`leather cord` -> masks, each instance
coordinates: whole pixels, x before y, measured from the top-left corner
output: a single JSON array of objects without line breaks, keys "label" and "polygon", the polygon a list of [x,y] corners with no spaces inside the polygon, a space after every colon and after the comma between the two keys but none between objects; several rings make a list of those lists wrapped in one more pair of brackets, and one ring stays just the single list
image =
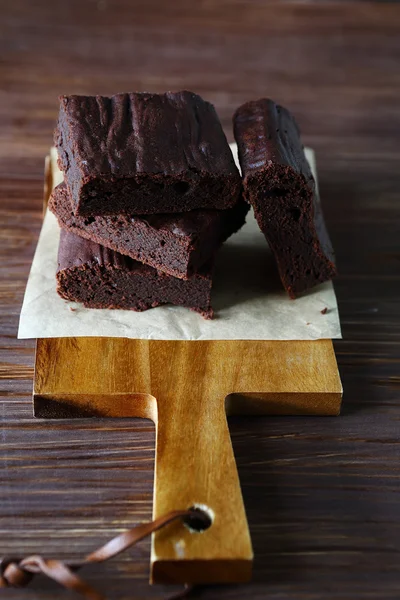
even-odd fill
[{"label": "leather cord", "polygon": [[[158,530],[179,519],[188,522],[203,523],[204,529],[210,526],[210,519],[204,512],[198,509],[190,509],[186,510],[173,511],[151,522],[139,525],[113,538],[108,542],[88,555],[80,562],[69,563],[53,559],[46,559],[36,554],[23,559],[12,557],[0,560],[0,588],[11,587],[25,587],[36,574],[42,574],[57,582],[63,586],[80,594],[87,600],[106,600],[104,595],[100,593],[78,576],[76,572],[87,564],[104,562],[118,555]],[[182,598],[189,592],[188,587],[183,594],[179,594],[173,598]]]}]

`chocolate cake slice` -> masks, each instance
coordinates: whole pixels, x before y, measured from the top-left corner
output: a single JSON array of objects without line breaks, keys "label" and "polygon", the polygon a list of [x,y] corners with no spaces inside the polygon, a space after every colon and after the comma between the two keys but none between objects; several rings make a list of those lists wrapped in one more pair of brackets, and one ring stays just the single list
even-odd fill
[{"label": "chocolate cake slice", "polygon": [[199,96],[188,91],[161,94],[137,93],[120,94],[110,97],[60,96],[60,111],[54,140],[59,154],[59,166],[62,171],[71,196],[72,209],[76,215],[178,213],[200,208],[225,209],[233,206],[237,201],[241,187],[240,176],[214,107]]},{"label": "chocolate cake slice", "polygon": [[59,184],[52,193],[48,206],[57,217],[61,227],[153,267],[172,276],[187,279],[205,263],[212,258],[222,242],[241,228],[245,221],[245,217],[250,206],[240,197],[233,208],[224,210],[196,210],[185,213],[136,216],[129,215],[84,217],[73,214],[66,184]]},{"label": "chocolate cake slice", "polygon": [[59,295],[66,299],[82,303],[89,308],[127,309],[141,311],[167,303],[188,307],[206,318],[212,318],[213,314],[210,301],[212,282],[212,261],[205,265],[201,271],[185,281],[156,271],[151,266],[145,265],[65,230],[61,230],[58,256],[57,289]]},{"label": "chocolate cake slice", "polygon": [[245,198],[252,204],[258,224],[264,234],[275,257],[282,282],[289,295],[293,298],[315,285],[331,279],[336,273],[333,249],[325,226],[315,183],[301,141],[298,126],[289,111],[268,99],[262,99],[244,104],[234,114],[234,133],[238,148],[239,159],[242,171]]}]

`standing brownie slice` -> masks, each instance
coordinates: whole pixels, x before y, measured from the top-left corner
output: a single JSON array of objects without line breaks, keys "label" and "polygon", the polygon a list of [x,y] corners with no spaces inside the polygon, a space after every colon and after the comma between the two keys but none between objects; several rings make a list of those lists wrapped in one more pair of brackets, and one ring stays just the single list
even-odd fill
[{"label": "standing brownie slice", "polygon": [[66,299],[83,303],[86,307],[95,308],[131,309],[140,312],[166,303],[185,306],[199,313],[206,318],[212,318],[213,314],[210,301],[212,282],[212,261],[203,267],[202,271],[187,280],[178,279],[157,271],[150,266],[145,265],[65,230],[61,230],[58,256],[57,289],[59,295]]},{"label": "standing brownie slice", "polygon": [[136,216],[121,214],[117,216],[98,216],[84,217],[73,214],[66,184],[59,184],[52,193],[48,206],[57,217],[61,227],[153,267],[176,277],[187,279],[215,254],[218,247],[231,235],[240,229],[250,206],[240,197],[234,207],[226,210],[196,210],[185,213]]},{"label": "standing brownie slice", "polygon": [[336,273],[333,249],[325,226],[315,183],[301,141],[298,127],[290,112],[267,98],[245,104],[238,108],[234,116],[234,133],[238,146],[239,159],[242,171],[245,198],[253,205],[257,221],[268,242],[275,257],[282,282],[292,299],[309,288],[332,278]]},{"label": "standing brownie slice", "polygon": [[214,107],[199,96],[187,91],[161,94],[139,93],[120,94],[110,97],[60,96],[60,109],[55,141],[59,155],[59,164],[70,192],[73,211],[79,215],[98,215],[126,213],[141,214],[183,212],[199,208],[225,209],[234,205],[239,195],[241,185],[240,176]]}]

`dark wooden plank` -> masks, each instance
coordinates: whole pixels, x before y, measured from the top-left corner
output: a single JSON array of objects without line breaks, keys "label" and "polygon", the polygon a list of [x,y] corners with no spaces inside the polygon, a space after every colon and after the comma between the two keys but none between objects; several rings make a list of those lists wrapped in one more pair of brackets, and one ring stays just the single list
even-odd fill
[{"label": "dark wooden plank", "polygon": [[[247,586],[203,589],[198,597],[302,599],[398,599],[400,592],[399,390],[400,332],[399,327],[400,255],[398,241],[399,204],[400,92],[400,7],[394,3],[270,3],[227,0],[200,3],[117,0],[3,2],[0,31],[0,393],[2,475],[0,485],[0,553],[25,553],[41,551],[64,558],[81,555],[131,523],[151,517],[154,430],[150,422],[89,420],[42,422],[32,420],[30,395],[32,385],[34,342],[16,340],[18,315],[41,221],[43,158],[50,144],[59,93],[107,93],[135,89],[158,90],[190,87],[215,103],[231,140],[230,118],[235,107],[246,99],[268,94],[289,105],[298,116],[307,143],[316,147],[323,204],[338,257],[340,275],[336,284],[345,339],[335,344],[345,392],[343,415],[339,418],[311,418],[231,419],[231,429],[256,555],[255,580]],[[91,568],[86,576],[112,598],[163,598],[168,589],[150,589],[147,584],[149,543],[102,568]],[[39,578],[31,590],[7,590],[8,598],[51,600],[58,592],[56,585]]]}]

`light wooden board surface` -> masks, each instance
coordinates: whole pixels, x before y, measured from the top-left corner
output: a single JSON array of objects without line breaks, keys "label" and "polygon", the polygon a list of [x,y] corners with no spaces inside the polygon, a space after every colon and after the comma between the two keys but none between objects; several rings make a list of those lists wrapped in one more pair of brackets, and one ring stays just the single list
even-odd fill
[{"label": "light wooden board surface", "polygon": [[[202,583],[247,581],[251,576],[253,553],[239,481],[225,414],[338,415],[340,410],[342,389],[332,342],[328,340],[291,342],[267,341],[184,341],[130,340],[122,338],[58,338],[38,340],[34,386],[35,416],[45,418],[82,416],[151,418],[157,429],[153,514],[155,518],[171,510],[196,506],[206,507],[213,519],[212,527],[201,533],[192,532],[180,524],[172,524],[152,537],[151,580],[156,583]],[[53,157],[46,160],[45,204],[58,176]]]},{"label": "light wooden board surface", "polygon": [[150,417],[156,424],[157,432],[153,514],[155,518],[170,510],[202,505],[209,508],[214,518],[212,526],[204,533],[192,533],[175,523],[154,535],[152,546],[152,581],[157,582],[192,582],[201,583],[246,581],[251,575],[252,549],[239,482],[227,424],[225,405],[230,414],[339,414],[341,398],[341,386],[331,341],[316,342],[154,341],[113,338],[58,338],[38,340],[34,391],[35,413],[38,417],[92,416],[107,417]]}]

